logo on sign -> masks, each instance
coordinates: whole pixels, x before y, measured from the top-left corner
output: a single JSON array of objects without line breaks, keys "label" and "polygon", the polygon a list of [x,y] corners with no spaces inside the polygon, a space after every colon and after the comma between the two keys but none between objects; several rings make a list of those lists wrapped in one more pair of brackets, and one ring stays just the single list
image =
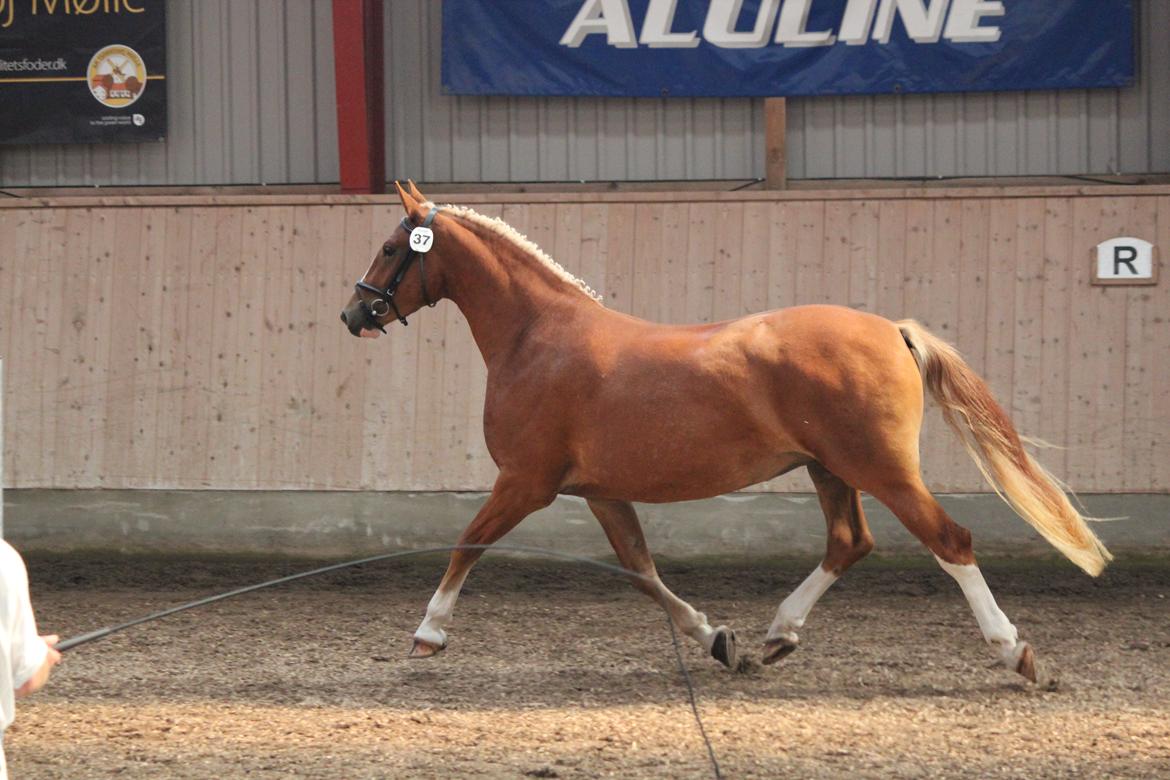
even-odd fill
[{"label": "logo on sign", "polygon": [[100,49],[92,58],[87,69],[87,78],[93,97],[108,108],[120,108],[129,106],[139,98],[145,89],[147,78],[146,68],[142,58],[134,49],[123,45],[111,45]]},{"label": "logo on sign", "polygon": [[1150,242],[1135,237],[1118,237],[1101,242],[1096,248],[1094,282],[1102,284],[1150,284],[1155,282],[1155,270],[1153,246]]}]

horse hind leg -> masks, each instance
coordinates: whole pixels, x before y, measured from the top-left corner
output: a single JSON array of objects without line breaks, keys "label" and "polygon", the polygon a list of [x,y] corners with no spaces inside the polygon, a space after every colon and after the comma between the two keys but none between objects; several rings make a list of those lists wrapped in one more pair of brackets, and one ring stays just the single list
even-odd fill
[{"label": "horse hind leg", "polygon": [[698,642],[717,660],[729,668],[735,668],[737,661],[735,633],[725,625],[712,629],[703,613],[697,611],[667,588],[659,576],[648,548],[635,510],[629,502],[612,500],[590,499],[587,503],[602,527],[622,566],[642,576],[631,578],[632,585],[657,601],[668,613],[674,624],[685,634]]},{"label": "horse hind leg", "polygon": [[1003,664],[1033,682],[1038,681],[1034,653],[1028,642],[1019,641],[1017,629],[998,606],[976,563],[969,531],[951,519],[917,477],[904,483],[872,491],[935,556],[941,567],[958,583],[972,610],[985,640],[996,649]]},{"label": "horse hind leg", "polygon": [[780,605],[766,637],[762,662],[768,664],[775,663],[795,650],[799,643],[797,629],[801,628],[816,602],[843,573],[872,550],[873,541],[862,510],[859,492],[817,463],[807,466],[827,523],[826,553],[820,565]]}]

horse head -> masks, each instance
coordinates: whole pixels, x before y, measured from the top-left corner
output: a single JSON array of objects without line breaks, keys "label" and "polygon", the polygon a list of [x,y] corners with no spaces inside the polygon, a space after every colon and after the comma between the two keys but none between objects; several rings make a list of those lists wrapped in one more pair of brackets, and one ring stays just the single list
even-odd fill
[{"label": "horse head", "polygon": [[365,275],[356,283],[354,292],[341,313],[341,320],[354,336],[376,337],[393,318],[407,325],[406,318],[425,304],[433,307],[445,294],[445,286],[435,246],[435,218],[439,211],[417,188],[411,180],[405,189],[396,181],[395,186],[406,215],[375,255]]}]

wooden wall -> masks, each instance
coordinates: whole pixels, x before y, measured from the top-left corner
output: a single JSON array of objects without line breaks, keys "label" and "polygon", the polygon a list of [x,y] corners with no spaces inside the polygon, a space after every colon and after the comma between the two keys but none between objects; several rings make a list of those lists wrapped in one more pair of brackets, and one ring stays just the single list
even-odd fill
[{"label": "wooden wall", "polygon": [[[353,339],[337,316],[372,253],[399,220],[399,208],[384,197],[190,197],[0,201],[0,354],[5,358],[5,484],[12,487],[431,490],[481,490],[495,475],[480,430],[485,370],[457,309],[450,302],[420,313],[379,341]],[[713,321],[767,308],[819,301],[853,306],[894,318],[914,316],[957,345],[990,383],[1023,432],[1060,446],[1040,453],[1055,473],[1080,492],[1167,491],[1170,478],[1170,279],[1155,287],[1090,287],[1090,249],[1102,239],[1130,233],[1170,247],[1170,187],[840,191],[813,193],[648,193],[444,197],[504,218],[605,295],[607,306],[659,321]],[[982,491],[988,488],[932,410],[923,443],[928,480],[939,491]],[[801,473],[765,486],[777,490],[808,490]]]}]

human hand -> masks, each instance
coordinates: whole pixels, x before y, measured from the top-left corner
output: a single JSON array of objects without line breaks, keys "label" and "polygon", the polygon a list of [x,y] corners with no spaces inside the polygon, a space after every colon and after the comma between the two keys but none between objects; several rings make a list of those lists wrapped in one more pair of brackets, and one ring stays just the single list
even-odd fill
[{"label": "human hand", "polygon": [[27,696],[41,689],[47,682],[53,667],[61,661],[61,653],[54,648],[59,641],[59,635],[42,635],[41,639],[47,645],[47,652],[45,660],[35,674],[19,688],[15,692],[17,699]]}]

